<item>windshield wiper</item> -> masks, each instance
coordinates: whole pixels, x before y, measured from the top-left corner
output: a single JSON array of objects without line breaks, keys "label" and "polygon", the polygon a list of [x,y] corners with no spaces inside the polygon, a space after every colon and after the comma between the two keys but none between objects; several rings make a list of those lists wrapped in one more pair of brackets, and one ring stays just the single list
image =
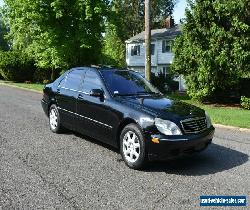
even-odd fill
[{"label": "windshield wiper", "polygon": [[138,94],[125,94],[115,93],[114,96],[133,96]]}]

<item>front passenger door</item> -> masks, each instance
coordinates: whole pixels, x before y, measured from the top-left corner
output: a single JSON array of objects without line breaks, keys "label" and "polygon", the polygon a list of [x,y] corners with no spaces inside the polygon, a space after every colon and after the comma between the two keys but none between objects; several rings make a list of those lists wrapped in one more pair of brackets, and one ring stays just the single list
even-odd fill
[{"label": "front passenger door", "polygon": [[105,92],[105,88],[99,74],[94,70],[88,70],[86,73],[83,84],[83,88],[79,92],[77,103],[77,117],[79,118],[78,122],[78,131],[82,133],[107,143],[112,143],[112,123],[116,120],[112,119],[113,114],[106,102],[105,98],[102,99],[98,97],[92,96],[90,94],[92,89],[101,89]]}]

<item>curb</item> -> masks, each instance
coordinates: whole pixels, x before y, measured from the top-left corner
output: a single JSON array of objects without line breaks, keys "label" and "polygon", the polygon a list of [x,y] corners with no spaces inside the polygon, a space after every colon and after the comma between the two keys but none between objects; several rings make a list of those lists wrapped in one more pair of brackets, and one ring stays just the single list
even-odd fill
[{"label": "curb", "polygon": [[15,85],[3,83],[0,82],[0,85],[11,87],[15,88],[29,91],[42,94],[42,91],[35,90],[27,88],[21,87]]},{"label": "curb", "polygon": [[213,124],[215,128],[222,128],[232,130],[236,130],[242,132],[249,132],[250,134],[250,129],[246,128],[242,128],[238,127],[230,126],[218,124]]}]

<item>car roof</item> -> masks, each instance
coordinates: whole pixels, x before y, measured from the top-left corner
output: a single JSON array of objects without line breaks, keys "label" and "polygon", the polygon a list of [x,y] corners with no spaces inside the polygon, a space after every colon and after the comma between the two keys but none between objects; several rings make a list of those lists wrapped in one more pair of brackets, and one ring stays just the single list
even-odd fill
[{"label": "car roof", "polygon": [[101,71],[130,71],[127,69],[121,69],[109,66],[99,66],[91,65],[91,66],[75,67],[69,70],[72,70],[70,71],[75,70],[89,70],[89,69]]}]

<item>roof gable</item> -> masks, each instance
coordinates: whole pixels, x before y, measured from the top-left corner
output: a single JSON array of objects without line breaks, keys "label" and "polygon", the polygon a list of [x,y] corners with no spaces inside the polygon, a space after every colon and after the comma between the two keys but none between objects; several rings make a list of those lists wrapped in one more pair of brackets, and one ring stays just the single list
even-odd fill
[{"label": "roof gable", "polygon": [[[181,31],[180,26],[176,26],[176,27],[168,29],[167,28],[157,29],[151,30],[151,39],[173,39],[177,36],[181,34]],[[137,42],[141,42],[145,40],[145,31],[142,32],[127,40],[126,43]]]}]

